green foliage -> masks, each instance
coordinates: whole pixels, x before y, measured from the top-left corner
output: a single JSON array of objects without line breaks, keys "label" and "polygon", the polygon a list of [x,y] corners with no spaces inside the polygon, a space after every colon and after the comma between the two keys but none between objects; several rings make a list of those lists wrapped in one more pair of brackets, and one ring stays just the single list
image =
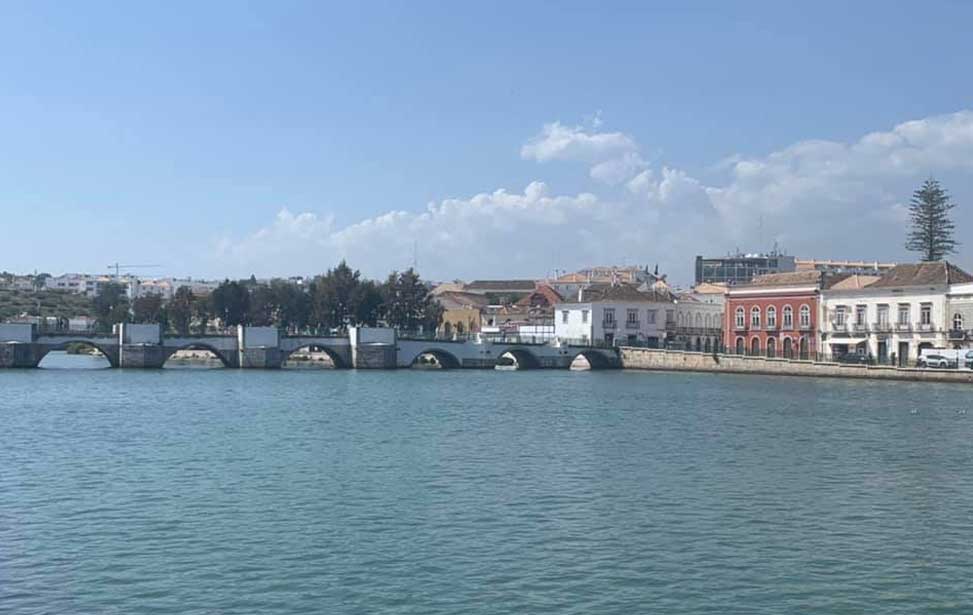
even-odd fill
[{"label": "green foliage", "polygon": [[27,291],[0,289],[0,321],[25,315],[42,316],[52,316],[62,320],[78,316],[94,316],[94,308],[92,300],[88,297],[82,295],[51,290]]},{"label": "green foliage", "polygon": [[338,266],[315,278],[311,284],[311,311],[310,316],[311,324],[322,329],[343,328],[355,322],[359,310],[359,303],[363,297],[360,288],[362,283],[359,271],[351,269],[343,260]]},{"label": "green foliage", "polygon": [[169,323],[177,334],[185,336],[190,334],[190,329],[193,321],[196,298],[189,287],[181,286],[176,291],[173,297],[166,307]]},{"label": "green foliage", "polygon": [[911,229],[907,237],[906,248],[911,251],[920,253],[923,261],[942,261],[947,255],[955,253],[958,243],[953,237],[954,225],[948,214],[955,206],[946,190],[942,188],[937,180],[930,178],[925,181],[921,187],[914,192],[910,204]]},{"label": "green foliage", "polygon": [[94,310],[96,321],[96,328],[101,331],[109,331],[114,324],[129,321],[129,301],[124,286],[114,282],[110,282],[103,285],[100,292],[93,300]]},{"label": "green foliage", "polygon": [[161,295],[152,294],[145,296],[136,298],[132,304],[132,322],[137,323],[161,323],[165,320],[164,316],[163,301]]},{"label": "green foliage", "polygon": [[224,327],[230,327],[243,324],[249,324],[250,294],[247,287],[239,282],[226,280],[210,294],[210,306],[214,317],[219,319]]},{"label": "green foliage", "polygon": [[411,268],[401,273],[392,272],[382,288],[384,317],[389,326],[409,331],[420,330],[435,330],[442,318],[442,307],[434,301],[428,289],[414,270]]}]

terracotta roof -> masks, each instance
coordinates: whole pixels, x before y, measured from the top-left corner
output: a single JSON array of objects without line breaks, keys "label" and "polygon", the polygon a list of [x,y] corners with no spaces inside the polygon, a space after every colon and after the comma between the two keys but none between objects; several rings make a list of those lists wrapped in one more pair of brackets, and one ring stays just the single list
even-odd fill
[{"label": "terracotta roof", "polygon": [[779,273],[768,274],[756,276],[751,283],[739,285],[750,287],[785,286],[802,285],[820,285],[822,278],[822,273],[818,271],[811,270],[807,271],[802,271]]},{"label": "terracotta roof", "polygon": [[870,287],[878,288],[952,284],[957,283],[973,282],[973,276],[956,266],[946,261],[939,261],[914,264],[903,264],[895,266]]},{"label": "terracotta roof", "polygon": [[577,295],[565,299],[564,303],[618,302],[640,302],[663,303],[673,303],[673,298],[671,294],[657,291],[641,291],[631,285],[622,284],[618,285],[593,285],[583,288],[580,302]]},{"label": "terracotta roof", "polygon": [[826,283],[826,288],[833,290],[853,290],[865,288],[872,285],[879,280],[881,276],[875,275],[871,275],[851,274],[851,275],[836,277],[829,279]]},{"label": "terracotta roof", "polygon": [[540,303],[537,298],[543,298],[549,306],[562,302],[563,298],[552,288],[545,284],[540,284],[534,291],[520,299],[516,304],[523,306],[531,306]]},{"label": "terracotta roof", "polygon": [[725,294],[728,287],[726,283],[716,283],[702,282],[694,287],[691,291],[700,294]]},{"label": "terracotta roof", "polygon": [[453,291],[445,291],[435,296],[435,299],[446,308],[473,307],[482,307],[488,304],[488,299],[484,296],[479,294]]}]

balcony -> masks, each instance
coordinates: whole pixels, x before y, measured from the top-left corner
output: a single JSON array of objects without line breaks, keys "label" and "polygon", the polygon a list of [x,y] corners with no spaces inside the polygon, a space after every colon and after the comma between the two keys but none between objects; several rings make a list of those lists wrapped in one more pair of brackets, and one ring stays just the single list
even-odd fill
[{"label": "balcony", "polygon": [[900,322],[895,324],[895,330],[902,332],[908,332],[912,330],[912,326],[908,323],[904,323]]},{"label": "balcony", "polygon": [[957,329],[953,329],[948,332],[948,337],[949,341],[963,341],[967,339],[967,331]]},{"label": "balcony", "polygon": [[613,330],[617,327],[617,322],[613,320],[611,321],[605,320],[602,324],[602,329],[608,329]]},{"label": "balcony", "polygon": [[852,330],[856,332],[861,332],[863,333],[868,331],[868,327],[866,323],[863,322],[859,323],[854,323],[852,326]]},{"label": "balcony", "polygon": [[801,331],[811,331],[813,328],[811,324],[809,323],[802,323],[798,326]]},{"label": "balcony", "polygon": [[741,323],[737,322],[734,326],[734,330],[737,331],[746,331],[747,327],[746,323]]},{"label": "balcony", "polygon": [[847,323],[843,322],[831,321],[830,325],[832,331],[840,332],[847,331],[848,328]]},{"label": "balcony", "polygon": [[916,330],[920,332],[933,332],[935,329],[933,323],[916,323]]},{"label": "balcony", "polygon": [[873,330],[877,332],[890,332],[892,329],[892,325],[887,322],[880,322],[873,325]]},{"label": "balcony", "polygon": [[628,329],[633,329],[638,330],[640,327],[640,322],[638,321],[626,321],[625,328]]}]

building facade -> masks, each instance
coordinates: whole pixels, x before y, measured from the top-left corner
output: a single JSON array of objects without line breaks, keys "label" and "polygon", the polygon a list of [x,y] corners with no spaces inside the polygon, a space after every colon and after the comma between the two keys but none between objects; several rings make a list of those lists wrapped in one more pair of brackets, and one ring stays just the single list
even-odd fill
[{"label": "building facade", "polygon": [[723,329],[726,352],[758,356],[810,359],[815,357],[819,349],[816,337],[819,295],[824,281],[824,274],[814,271],[771,274],[759,276],[749,283],[729,287],[727,291]]},{"label": "building facade", "polygon": [[907,365],[917,360],[923,349],[946,348],[965,342],[966,310],[973,310],[973,276],[947,262],[927,263],[898,265],[868,284],[862,284],[858,288],[835,284],[823,291],[820,306],[820,334],[827,354],[834,358],[853,353],[865,356],[868,360],[883,364]]}]

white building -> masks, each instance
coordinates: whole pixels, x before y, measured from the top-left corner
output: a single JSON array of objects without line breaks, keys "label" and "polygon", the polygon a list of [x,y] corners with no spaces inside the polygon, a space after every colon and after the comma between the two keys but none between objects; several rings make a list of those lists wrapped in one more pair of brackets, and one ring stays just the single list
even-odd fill
[{"label": "white building", "polygon": [[[963,290],[972,287],[973,276],[946,261],[898,265],[876,279],[868,276],[853,276],[821,291],[819,326],[825,352],[835,356],[851,352],[867,355],[880,363],[895,362],[902,364],[916,360],[924,348],[945,348],[949,345],[954,313],[965,314],[967,293]],[[947,299],[954,288],[955,297],[952,307]],[[968,307],[973,311],[973,298]],[[859,279],[858,284],[847,281]],[[973,297],[973,288],[968,295]]]},{"label": "white building", "polygon": [[670,293],[653,290],[641,291],[630,285],[594,285],[579,290],[577,295],[555,305],[554,318],[555,336],[559,339],[576,341],[582,343],[628,344],[655,347],[677,344],[694,349],[707,350],[714,349],[719,342],[722,306],[703,303],[688,297],[680,299]]},{"label": "white building", "polygon": [[947,336],[952,347],[968,348],[973,347],[973,282],[951,284],[947,296],[947,313],[949,329]]}]

